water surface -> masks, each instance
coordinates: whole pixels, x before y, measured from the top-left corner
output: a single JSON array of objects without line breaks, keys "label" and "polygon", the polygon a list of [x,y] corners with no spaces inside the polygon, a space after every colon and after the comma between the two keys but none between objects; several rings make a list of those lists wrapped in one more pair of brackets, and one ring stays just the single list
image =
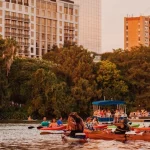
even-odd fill
[{"label": "water surface", "polygon": [[35,124],[13,124],[7,123],[9,124],[0,124],[0,149],[11,150],[78,150],[76,149],[83,150],[150,150],[150,142],[140,141],[128,141],[124,143],[118,141],[114,141],[94,140],[88,140],[88,142],[83,144],[75,143],[64,143],[61,139],[61,135],[59,134],[54,134],[40,135],[41,131],[36,129],[37,128],[29,129],[27,128],[32,125],[32,126],[36,127],[39,125]]}]

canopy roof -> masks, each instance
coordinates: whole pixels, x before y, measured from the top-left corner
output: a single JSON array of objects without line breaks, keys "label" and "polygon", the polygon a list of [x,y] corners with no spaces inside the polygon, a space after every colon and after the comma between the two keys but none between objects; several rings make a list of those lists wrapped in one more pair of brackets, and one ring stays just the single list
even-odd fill
[{"label": "canopy roof", "polygon": [[100,100],[102,101],[96,101],[91,103],[94,105],[116,105],[125,104],[125,102],[124,101],[116,100]]}]

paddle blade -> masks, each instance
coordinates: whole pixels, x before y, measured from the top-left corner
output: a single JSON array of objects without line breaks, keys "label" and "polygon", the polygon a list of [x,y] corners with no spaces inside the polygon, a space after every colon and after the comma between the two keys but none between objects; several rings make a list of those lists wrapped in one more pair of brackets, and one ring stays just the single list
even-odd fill
[{"label": "paddle blade", "polygon": [[32,129],[36,127],[33,126],[29,126],[28,129]]},{"label": "paddle blade", "polygon": [[43,126],[38,126],[37,129],[39,129],[43,128]]}]

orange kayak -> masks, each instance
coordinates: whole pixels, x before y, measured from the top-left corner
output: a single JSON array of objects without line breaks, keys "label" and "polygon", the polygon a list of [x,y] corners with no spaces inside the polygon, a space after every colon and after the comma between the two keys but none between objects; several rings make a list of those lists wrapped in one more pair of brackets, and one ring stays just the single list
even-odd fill
[{"label": "orange kayak", "polygon": [[132,127],[132,130],[141,131],[150,131],[150,127],[137,127],[139,128],[135,127]]},{"label": "orange kayak", "polygon": [[88,138],[92,139],[96,139],[111,140],[125,141],[130,140],[139,140],[150,141],[150,133],[145,133],[141,135],[139,134],[125,134],[127,135],[123,134],[116,134],[109,132],[108,133],[104,131],[95,131],[91,132],[85,133]]}]

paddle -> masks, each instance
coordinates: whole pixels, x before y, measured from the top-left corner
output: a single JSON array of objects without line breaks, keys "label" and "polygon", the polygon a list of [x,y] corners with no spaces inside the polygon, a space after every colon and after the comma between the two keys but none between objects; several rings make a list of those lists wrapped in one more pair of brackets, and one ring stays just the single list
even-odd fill
[{"label": "paddle", "polygon": [[[28,129],[32,129],[36,127],[33,126],[29,126]],[[43,128],[43,126],[38,126],[37,129],[39,129]]]},{"label": "paddle", "polygon": [[71,132],[66,132],[69,130],[64,130],[60,131],[56,131],[46,132],[41,132],[40,135],[53,134],[69,134]]},{"label": "paddle", "polygon": [[40,135],[53,134],[65,134],[65,132],[41,132]]}]

